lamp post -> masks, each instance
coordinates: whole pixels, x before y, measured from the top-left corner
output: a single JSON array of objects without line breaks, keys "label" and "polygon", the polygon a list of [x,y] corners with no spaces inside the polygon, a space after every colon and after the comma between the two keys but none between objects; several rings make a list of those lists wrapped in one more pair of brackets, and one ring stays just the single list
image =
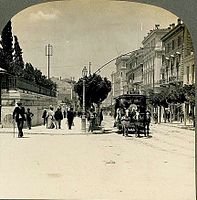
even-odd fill
[{"label": "lamp post", "polygon": [[82,131],[86,132],[86,121],[85,106],[85,78],[87,75],[88,71],[86,67],[85,65],[82,71],[83,83],[83,103],[82,118]]}]

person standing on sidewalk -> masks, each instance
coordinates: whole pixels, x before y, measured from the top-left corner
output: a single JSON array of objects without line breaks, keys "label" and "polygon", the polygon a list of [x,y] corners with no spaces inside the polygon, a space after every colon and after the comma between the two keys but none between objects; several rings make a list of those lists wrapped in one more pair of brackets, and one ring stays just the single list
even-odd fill
[{"label": "person standing on sidewalk", "polygon": [[60,107],[59,106],[55,112],[54,116],[55,120],[56,128],[57,130],[58,128],[61,129],[61,120],[63,120],[63,115]]},{"label": "person standing on sidewalk", "polygon": [[88,132],[91,132],[89,131],[93,132],[95,128],[96,118],[96,114],[94,110],[95,109],[91,109],[89,112],[89,125]]},{"label": "person standing on sidewalk", "polygon": [[103,120],[103,109],[101,108],[99,115],[99,125],[100,127]]},{"label": "person standing on sidewalk", "polygon": [[25,108],[23,107],[21,102],[18,102],[17,104],[17,108],[16,106],[13,112],[13,119],[16,121],[18,130],[18,136],[19,138],[23,137],[23,131],[24,121],[26,120],[25,117]]},{"label": "person standing on sidewalk", "polygon": [[67,111],[67,117],[68,127],[70,131],[73,123],[74,117],[74,115],[75,115],[73,111],[73,107],[72,109],[71,107],[69,111]]},{"label": "person standing on sidewalk", "polygon": [[47,117],[46,119],[47,114],[47,110],[45,108],[42,115],[43,121],[43,126],[44,124],[44,127],[47,122]]},{"label": "person standing on sidewalk", "polygon": [[54,122],[55,118],[54,120],[54,114],[53,107],[51,104],[49,111],[48,111],[46,116],[47,122],[47,128],[49,129],[53,129],[55,127]]},{"label": "person standing on sidewalk", "polygon": [[30,113],[30,108],[27,108],[26,117],[27,122],[27,126],[29,129],[30,131],[32,124],[32,118],[34,115],[31,111]]}]

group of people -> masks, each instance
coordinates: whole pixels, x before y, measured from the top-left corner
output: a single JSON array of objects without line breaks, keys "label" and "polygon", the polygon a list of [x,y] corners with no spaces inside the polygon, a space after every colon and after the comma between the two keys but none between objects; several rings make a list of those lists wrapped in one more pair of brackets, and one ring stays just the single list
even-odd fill
[{"label": "group of people", "polygon": [[[61,120],[62,122],[63,118],[67,118],[68,128],[69,130],[74,124],[73,120],[74,122],[75,113],[73,109],[74,108],[70,108],[66,113],[65,109],[62,113],[62,110],[60,106],[54,111],[54,110],[53,106],[50,106],[48,110],[46,109],[44,109],[42,116],[43,120],[43,124],[44,126],[45,124],[46,128],[51,129],[55,128],[57,129],[61,129]],[[30,108],[25,109],[21,102],[17,102],[13,112],[13,118],[14,122],[16,122],[18,130],[18,136],[19,138],[23,137],[23,132],[24,124],[26,121],[27,128],[30,129],[31,129],[32,125],[32,119],[34,115],[31,111]]]},{"label": "group of people", "polygon": [[71,129],[72,125],[74,125],[73,121],[75,116],[75,113],[72,107],[66,112],[65,109],[63,112],[60,106],[58,107],[57,108],[55,112],[53,106],[50,106],[48,112],[45,108],[42,116],[43,120],[43,125],[46,125],[46,128],[51,129],[55,128],[57,129],[61,129],[61,121],[65,118],[67,118],[68,128],[69,129]]},{"label": "group of people", "polygon": [[118,107],[115,113],[115,122],[114,126],[118,126],[117,127],[122,129],[124,137],[125,136],[127,136],[129,128],[131,128],[132,122],[135,126],[135,130],[136,128],[136,122],[143,122],[146,127],[146,130],[149,131],[149,125],[151,121],[151,114],[149,110],[144,110],[142,113],[140,109],[137,105],[133,104],[131,104],[131,105],[124,107],[126,106],[122,106]]},{"label": "group of people", "polygon": [[89,111],[88,113],[87,111],[87,119],[89,123],[88,133],[89,132],[93,132],[96,128],[96,126],[100,127],[103,120],[103,110],[101,107],[99,114],[99,116],[94,109],[95,108],[91,108]]}]

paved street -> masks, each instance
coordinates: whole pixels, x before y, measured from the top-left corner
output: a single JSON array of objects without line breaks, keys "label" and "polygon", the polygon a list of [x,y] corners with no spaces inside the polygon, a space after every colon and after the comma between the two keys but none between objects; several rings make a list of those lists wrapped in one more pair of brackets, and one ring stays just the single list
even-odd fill
[{"label": "paved street", "polygon": [[[35,127],[30,131],[25,129],[25,138],[14,138],[7,128],[7,134],[3,133],[3,129],[1,129],[0,138],[0,198],[31,198],[70,199],[110,199],[153,200],[190,200],[195,199],[194,172],[194,131],[169,127],[165,125],[151,125],[151,138],[146,138],[124,137],[114,132],[111,126],[113,123],[112,119],[105,117],[104,127],[108,132],[101,134],[85,134],[80,132],[79,118],[75,123],[74,130],[68,131],[64,120],[62,130],[48,130],[43,127]],[[38,129],[40,130],[40,135]]]}]

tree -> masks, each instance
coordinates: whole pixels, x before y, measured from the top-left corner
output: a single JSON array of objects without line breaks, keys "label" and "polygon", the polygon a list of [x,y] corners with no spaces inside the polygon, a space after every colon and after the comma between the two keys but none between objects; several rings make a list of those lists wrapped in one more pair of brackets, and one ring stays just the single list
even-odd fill
[{"label": "tree", "polygon": [[13,59],[14,63],[13,70],[15,74],[19,76],[22,75],[24,67],[24,63],[23,59],[22,54],[23,53],[21,48],[19,44],[17,36],[14,36],[14,53],[13,57],[14,61]]},{"label": "tree", "polygon": [[108,94],[111,90],[111,83],[106,77],[102,78],[100,75],[94,74],[93,74],[80,79],[79,80],[74,86],[74,90],[78,95],[80,103],[82,106],[83,98],[83,79],[85,79],[85,101],[86,107],[91,107],[93,103],[94,103],[98,105],[107,98]]},{"label": "tree", "polygon": [[12,30],[11,21],[9,21],[4,28],[1,35],[1,46],[2,46],[5,57],[5,64],[4,69],[8,70],[9,72],[13,72],[12,65],[11,66],[13,59],[13,43]]},{"label": "tree", "polygon": [[183,91],[185,95],[185,101],[189,103],[193,106],[195,105],[195,85],[193,84],[191,85],[184,85],[183,90]]},{"label": "tree", "polygon": [[5,58],[5,54],[2,48],[0,48],[0,67],[4,69],[5,69],[6,63]]},{"label": "tree", "polygon": [[23,76],[23,78],[29,81],[34,82],[35,81],[34,74],[34,68],[31,63],[26,63],[25,66]]},{"label": "tree", "polygon": [[170,86],[172,87],[168,88],[168,94],[166,96],[167,102],[171,104],[184,103],[186,99],[185,96],[185,92],[183,87],[181,86],[183,85],[176,85],[174,86]]}]

